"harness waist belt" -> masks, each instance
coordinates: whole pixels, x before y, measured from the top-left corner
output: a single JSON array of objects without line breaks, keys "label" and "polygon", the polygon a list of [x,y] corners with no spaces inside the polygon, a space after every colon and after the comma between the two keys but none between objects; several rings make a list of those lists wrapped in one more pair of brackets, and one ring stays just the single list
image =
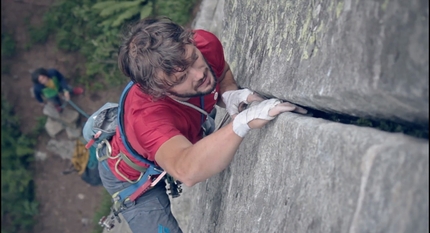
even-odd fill
[{"label": "harness waist belt", "polygon": [[127,155],[126,155],[121,151],[119,154],[120,158],[124,160],[125,163],[134,169],[142,173],[145,173],[147,169],[146,167],[143,167],[136,164],[127,157]]}]

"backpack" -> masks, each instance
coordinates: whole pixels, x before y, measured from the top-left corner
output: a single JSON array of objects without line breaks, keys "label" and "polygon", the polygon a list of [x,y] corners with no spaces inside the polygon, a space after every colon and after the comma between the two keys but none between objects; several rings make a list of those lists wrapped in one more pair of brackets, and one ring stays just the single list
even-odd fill
[{"label": "backpack", "polygon": [[85,148],[85,143],[83,138],[76,139],[76,144],[74,152],[71,159],[71,167],[68,169],[63,171],[64,175],[72,173],[77,172],[81,179],[92,186],[97,186],[102,184],[99,174],[98,169],[98,162],[96,157],[95,148],[91,147],[88,149]]},{"label": "backpack", "polygon": [[88,143],[84,146],[88,149],[93,145],[95,149],[104,139],[110,140],[115,133],[118,125],[118,104],[116,103],[107,102],[99,109],[89,117],[83,128],[83,136]]},{"label": "backpack", "polygon": [[151,176],[159,175],[155,183],[159,181],[166,173],[162,168],[158,166],[152,161],[148,160],[136,152],[129,143],[125,134],[123,123],[123,107],[125,100],[125,98],[134,83],[131,80],[125,88],[120,98],[119,104],[109,102],[105,104],[89,117],[83,128],[83,135],[87,143],[85,147],[88,148],[94,147],[96,150],[103,145],[102,141],[106,140],[109,141],[116,132],[116,128],[118,127],[122,140],[127,150],[128,154],[132,156],[137,160],[146,164],[149,166],[144,173],[139,181],[118,192],[113,195],[114,203],[123,202],[128,198],[133,201],[149,189],[152,184]]},{"label": "backpack", "polygon": [[129,154],[139,161],[147,164],[153,166],[162,171],[161,167],[155,165],[155,163],[146,159],[138,154],[132,147],[129,143],[126,136],[123,125],[124,120],[123,111],[123,107],[125,100],[125,98],[134,83],[130,81],[124,90],[120,98],[119,104],[115,103],[108,102],[99,109],[89,117],[83,128],[83,136],[87,142],[86,147],[87,149],[93,146],[97,148],[103,140],[110,140],[116,132],[116,128],[119,127],[121,138]]}]

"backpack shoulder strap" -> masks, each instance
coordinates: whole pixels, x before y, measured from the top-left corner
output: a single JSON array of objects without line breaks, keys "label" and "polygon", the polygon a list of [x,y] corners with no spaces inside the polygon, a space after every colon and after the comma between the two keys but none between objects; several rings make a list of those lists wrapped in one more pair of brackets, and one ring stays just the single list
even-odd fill
[{"label": "backpack shoulder strap", "polygon": [[131,80],[126,87],[121,95],[118,108],[118,125],[122,141],[130,155],[131,155],[136,159],[141,162],[145,163],[151,166],[159,168],[159,167],[155,165],[155,163],[145,158],[137,153],[130,144],[127,139],[124,127],[123,128],[124,122],[124,105],[126,97],[129,91],[134,84]]},{"label": "backpack shoulder strap", "polygon": [[196,110],[201,113],[201,124],[202,122],[202,125],[205,120],[205,116],[206,118],[209,114],[204,110],[204,100],[202,96],[200,98],[200,103],[202,107],[200,108],[188,102],[183,101],[172,98],[174,100],[177,102],[190,107]]}]

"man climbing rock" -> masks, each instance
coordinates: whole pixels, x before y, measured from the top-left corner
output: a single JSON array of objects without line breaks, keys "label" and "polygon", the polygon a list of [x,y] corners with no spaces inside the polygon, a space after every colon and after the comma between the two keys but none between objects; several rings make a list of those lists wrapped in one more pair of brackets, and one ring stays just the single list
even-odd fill
[{"label": "man climbing rock", "polygon": [[[118,62],[120,70],[133,82],[123,103],[123,127],[129,144],[141,156],[154,162],[172,177],[188,186],[192,186],[213,176],[224,170],[229,164],[243,139],[249,130],[262,127],[282,112],[293,111],[306,114],[306,110],[292,104],[275,99],[265,100],[248,89],[239,90],[229,66],[225,59],[222,45],[218,38],[212,33],[202,30],[186,30],[167,18],[149,18],[139,22],[133,26],[119,49]],[[123,199],[118,208],[114,210],[115,214],[121,213],[133,232],[164,232],[177,233],[182,231],[172,213],[164,182],[160,182],[138,196],[136,200]],[[116,133],[104,148],[99,151],[101,163],[99,172],[104,186],[113,197],[114,202],[118,200],[118,193],[140,180],[148,166],[129,153],[122,139],[120,131],[117,127]],[[225,108],[234,120],[213,133],[206,125],[215,104]],[[239,105],[248,104],[254,101],[260,102],[239,112]]]},{"label": "man climbing rock", "polygon": [[67,83],[64,77],[58,70],[54,69],[50,69],[46,70],[45,68],[37,68],[31,75],[33,86],[33,90],[35,98],[39,102],[41,106],[45,105],[44,98],[53,103],[55,107],[58,112],[62,112],[62,103],[59,94],[63,94],[66,101],[70,101],[70,91],[73,94],[78,95],[83,93],[83,89],[79,87],[75,88],[71,88]]}]

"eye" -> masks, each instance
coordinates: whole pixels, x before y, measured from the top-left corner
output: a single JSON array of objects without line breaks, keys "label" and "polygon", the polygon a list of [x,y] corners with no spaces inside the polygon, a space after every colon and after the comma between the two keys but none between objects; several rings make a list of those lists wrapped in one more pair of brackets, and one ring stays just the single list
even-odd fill
[{"label": "eye", "polygon": [[184,75],[180,76],[177,81],[178,84],[184,82],[186,80],[187,76],[185,73]]},{"label": "eye", "polygon": [[195,52],[192,57],[193,61],[193,63],[197,61],[199,57],[199,54],[198,56]]}]

